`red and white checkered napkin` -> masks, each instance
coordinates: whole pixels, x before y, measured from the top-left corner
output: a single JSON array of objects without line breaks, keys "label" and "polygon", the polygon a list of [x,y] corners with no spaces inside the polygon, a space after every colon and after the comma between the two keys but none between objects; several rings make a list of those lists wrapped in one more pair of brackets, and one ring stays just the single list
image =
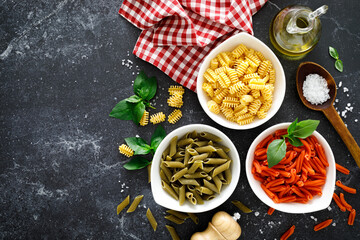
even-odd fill
[{"label": "red and white checkered napkin", "polygon": [[267,0],[124,0],[119,12],[121,15],[137,27],[143,30],[137,42],[133,52],[138,57],[154,65],[164,72],[177,82],[195,92],[196,87],[196,80],[200,65],[206,55],[215,47],[229,37],[241,31],[246,31],[253,35],[252,26],[252,16],[265,4]]}]

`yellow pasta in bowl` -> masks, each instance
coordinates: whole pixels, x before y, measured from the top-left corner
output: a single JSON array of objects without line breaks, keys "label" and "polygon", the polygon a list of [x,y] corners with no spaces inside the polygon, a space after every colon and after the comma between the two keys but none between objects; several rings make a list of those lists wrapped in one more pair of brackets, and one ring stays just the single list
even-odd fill
[{"label": "yellow pasta in bowl", "polygon": [[[269,120],[279,109],[284,99],[286,84],[284,71],[278,59],[272,51],[266,45],[256,38],[246,33],[240,33],[228,39],[214,49],[204,60],[200,68],[197,80],[197,92],[200,103],[205,112],[216,122],[223,126],[234,129],[248,129],[259,126]],[[239,115],[250,114],[244,119],[239,119]]]},{"label": "yellow pasta in bowl", "polygon": [[240,160],[236,148],[230,139],[223,133],[215,128],[201,124],[193,124],[178,128],[166,136],[159,146],[154,156],[151,168],[151,177],[152,175],[151,187],[154,199],[158,204],[167,208],[182,212],[202,212],[210,210],[217,207],[228,199],[235,189],[240,175]]}]

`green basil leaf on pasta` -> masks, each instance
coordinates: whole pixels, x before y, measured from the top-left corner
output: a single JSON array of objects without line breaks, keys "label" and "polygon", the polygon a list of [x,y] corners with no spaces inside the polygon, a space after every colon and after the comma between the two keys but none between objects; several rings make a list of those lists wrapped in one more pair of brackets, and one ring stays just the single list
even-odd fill
[{"label": "green basil leaf on pasta", "polygon": [[298,122],[298,118],[296,118],[296,120],[290,124],[290,125],[287,130],[289,136],[290,135],[291,135],[295,129]]},{"label": "green basil leaf on pasta", "polygon": [[140,124],[139,123],[143,115],[145,110],[145,106],[143,102],[142,101],[137,103],[136,102],[136,106],[134,103],[135,106],[132,113],[133,115],[132,121],[133,120],[136,124]]},{"label": "green basil leaf on pasta", "polygon": [[166,134],[165,130],[164,129],[160,124],[155,130],[152,136],[151,141],[151,148],[155,151],[163,139],[165,138]]},{"label": "green basil leaf on pasta", "polygon": [[124,165],[124,168],[128,170],[136,170],[144,168],[150,164],[152,162],[150,162],[146,159],[142,157],[138,156],[137,156],[133,158],[130,161]]},{"label": "green basil leaf on pasta", "polygon": [[133,103],[137,103],[141,101],[142,101],[141,97],[140,97],[136,95],[132,95],[132,96],[126,99],[124,99],[128,102]]},{"label": "green basil leaf on pasta", "polygon": [[286,144],[284,139],[278,139],[271,142],[268,147],[267,154],[267,158],[269,169],[277,164],[285,157],[286,153]]},{"label": "green basil leaf on pasta", "polygon": [[303,145],[303,143],[298,139],[300,138],[294,137],[289,137],[288,140],[290,144],[296,147],[304,146]]},{"label": "green basil leaf on pasta", "polygon": [[134,82],[134,93],[142,98],[142,99],[147,100],[147,101],[151,99],[155,96],[157,88],[157,81],[155,77],[148,78],[144,72],[142,71],[141,71],[136,78]]},{"label": "green basil leaf on pasta", "polygon": [[339,55],[336,49],[330,46],[329,47],[329,52],[330,56],[337,60],[338,58],[339,60]]},{"label": "green basil leaf on pasta", "polygon": [[133,119],[133,115],[132,113],[134,109],[135,105],[128,102],[124,99],[117,104],[116,105],[112,110],[109,116],[123,120],[131,120]]},{"label": "green basil leaf on pasta", "polygon": [[134,150],[134,155],[145,155],[151,152],[151,147],[147,144],[145,140],[139,137],[128,137],[130,138],[125,138],[125,141],[129,147],[133,150]]},{"label": "green basil leaf on pasta", "polygon": [[341,60],[339,59],[337,59],[335,63],[335,67],[339,72],[343,72],[343,64]]},{"label": "green basil leaf on pasta", "polygon": [[304,139],[310,136],[315,130],[319,124],[321,122],[318,120],[305,120],[298,123],[297,124],[295,129],[293,132],[293,136],[296,137]]}]

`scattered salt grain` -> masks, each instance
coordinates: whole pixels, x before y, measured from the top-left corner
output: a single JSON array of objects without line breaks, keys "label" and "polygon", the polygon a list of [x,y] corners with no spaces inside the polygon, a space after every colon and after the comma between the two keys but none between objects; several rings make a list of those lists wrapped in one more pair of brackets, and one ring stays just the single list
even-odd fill
[{"label": "scattered salt grain", "polygon": [[342,81],[339,82],[339,87],[343,86],[342,85]]},{"label": "scattered salt grain", "polygon": [[350,90],[346,87],[344,87],[343,90],[344,93],[349,91]]},{"label": "scattered salt grain", "polygon": [[353,120],[356,122],[358,122],[358,119]]},{"label": "scattered salt grain", "polygon": [[335,99],[335,102],[339,102],[339,99]]},{"label": "scattered salt grain", "polygon": [[333,225],[331,226],[334,226],[335,228],[336,224],[335,222],[331,224]]},{"label": "scattered salt grain", "polygon": [[307,75],[305,80],[303,84],[303,93],[306,100],[313,104],[318,105],[323,103],[330,99],[328,86],[327,85],[326,79],[321,76],[317,74],[310,74],[308,75]]},{"label": "scattered salt grain", "polygon": [[235,214],[234,212],[233,218],[235,221],[239,220],[241,216],[237,211]]},{"label": "scattered salt grain", "polygon": [[258,212],[256,212],[254,213],[256,217],[259,216],[260,213]]},{"label": "scattered salt grain", "polygon": [[333,210],[332,209],[329,205],[327,209],[329,210],[327,211],[329,211]]},{"label": "scattered salt grain", "polygon": [[309,217],[315,221],[317,221],[317,218],[313,217],[315,216],[311,216]]}]

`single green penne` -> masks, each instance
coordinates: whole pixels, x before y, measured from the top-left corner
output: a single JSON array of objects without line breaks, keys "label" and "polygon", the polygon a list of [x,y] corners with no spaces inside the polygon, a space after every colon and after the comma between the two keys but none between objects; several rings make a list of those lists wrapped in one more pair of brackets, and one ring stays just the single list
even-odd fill
[{"label": "single green penne", "polygon": [[129,208],[128,207],[127,213],[134,212],[142,199],[143,199],[144,195],[139,195],[137,196],[136,196]]},{"label": "single green penne", "polygon": [[195,186],[191,185],[186,185],[188,190],[191,192],[195,191]]},{"label": "single green penne", "polygon": [[174,190],[164,181],[162,179],[161,184],[163,189],[171,195],[174,199],[179,200],[178,196]]},{"label": "single green penne", "polygon": [[189,185],[200,186],[200,185],[195,179],[191,179],[181,178],[179,179],[178,179],[181,184],[185,185]]},{"label": "single green penne", "polygon": [[250,213],[253,211],[250,209],[241,202],[237,200],[233,200],[235,201],[231,201],[233,205],[234,205],[239,208],[239,209],[245,213]]},{"label": "single green penne", "polygon": [[208,145],[208,141],[197,141],[192,144],[198,147],[201,147],[207,145]]},{"label": "single green penne", "polygon": [[214,192],[208,188],[203,186],[199,187],[197,187],[195,188],[198,194],[202,195],[203,194],[211,195],[215,193]]},{"label": "single green penne", "polygon": [[170,182],[163,170],[164,169],[160,169],[160,176],[161,180],[165,181],[167,184],[170,184]]},{"label": "single green penne", "polygon": [[188,173],[183,176],[186,178],[205,178],[209,175],[205,172],[203,171],[201,172],[197,172],[190,174]]},{"label": "single green penne", "polygon": [[170,185],[177,195],[179,195],[179,188],[180,188],[179,184],[175,183],[174,183],[170,184]]},{"label": "single green penne", "polygon": [[202,154],[193,156],[189,159],[188,163],[190,164],[196,161],[197,160],[203,160],[207,158],[209,154],[210,153],[204,153]]},{"label": "single green penne", "polygon": [[214,182],[216,187],[218,190],[218,192],[220,192],[222,187],[222,183],[218,176],[214,176],[213,179]]},{"label": "single green penne", "polygon": [[151,181],[151,167],[152,163],[150,163],[147,167],[148,179],[148,183],[152,182]]},{"label": "single green penne", "polygon": [[230,168],[231,160],[229,160],[229,161],[219,166],[214,169],[211,176],[213,177],[224,171],[225,171],[225,170]]},{"label": "single green penne", "polygon": [[230,160],[230,158],[222,148],[216,148],[216,152],[220,157],[225,159]]},{"label": "single green penne", "polygon": [[130,195],[128,195],[117,207],[117,215],[119,215],[122,210],[130,203]]},{"label": "single green penne", "polygon": [[213,134],[206,132],[202,132],[198,135],[201,137],[206,139],[211,140],[215,142],[221,142],[222,140],[221,138]]},{"label": "single green penne", "polygon": [[187,199],[189,199],[193,197],[193,193],[191,192],[186,192],[185,195]]},{"label": "single green penne", "polygon": [[186,167],[189,165],[188,162],[190,157],[190,153],[189,152],[185,150],[184,161],[185,162],[183,162]]},{"label": "single green penne", "polygon": [[184,168],[178,172],[173,175],[170,180],[171,182],[175,182],[176,181],[183,176],[188,172],[188,168],[186,167]]},{"label": "single green penne", "polygon": [[177,151],[172,157],[173,159],[182,158],[185,156],[185,151]]},{"label": "single green penne", "polygon": [[196,160],[191,166],[187,172],[187,173],[191,174],[196,172],[195,171],[199,168],[202,168],[203,166],[203,161],[201,160]]},{"label": "single green penne", "polygon": [[171,221],[176,224],[180,224],[184,223],[184,220],[176,217],[177,216],[171,215],[166,215],[164,218],[170,221]]},{"label": "single green penne", "polygon": [[191,138],[187,138],[185,139],[179,140],[177,144],[178,144],[179,147],[185,146],[193,143],[194,141],[195,140]]},{"label": "single green penne", "polygon": [[172,240],[180,240],[180,238],[175,229],[175,228],[169,225],[165,225],[170,234],[172,238]]},{"label": "single green penne", "polygon": [[173,161],[178,162],[182,162],[183,164],[184,160],[184,157],[179,157],[181,158],[177,158]]},{"label": "single green penne", "polygon": [[200,195],[195,191],[193,193],[195,200],[196,198],[197,204],[201,204],[199,205],[204,204],[204,202]]},{"label": "single green penne", "polygon": [[149,208],[148,208],[146,213],[146,217],[147,217],[154,231],[156,231],[157,225],[158,225],[154,217]]},{"label": "single green penne", "polygon": [[216,197],[213,193],[213,195],[205,195],[204,194],[203,199],[208,201],[214,199]]},{"label": "single green penne", "polygon": [[178,136],[173,137],[170,141],[170,149],[169,156],[171,157],[175,155],[176,153],[176,149]]},{"label": "single green penne", "polygon": [[203,169],[203,171],[207,173],[211,172],[214,168],[215,167],[210,167],[204,166]]},{"label": "single green penne", "polygon": [[204,164],[208,164],[219,165],[224,163],[228,161],[227,159],[219,158],[207,158],[204,160]]},{"label": "single green penne", "polygon": [[164,160],[169,153],[170,151],[170,146],[168,146],[164,151],[162,154],[162,157]]},{"label": "single green penne", "polygon": [[170,170],[169,171],[169,167],[168,169],[164,164],[164,163],[163,161],[160,165],[160,167],[163,171],[168,179],[170,182],[170,180],[172,176],[172,174]]},{"label": "single green penne", "polygon": [[188,218],[189,218],[188,214],[180,212],[173,210],[167,210],[166,212],[179,218],[180,219],[184,220]]},{"label": "single green penne", "polygon": [[228,185],[231,183],[232,178],[232,174],[230,169],[226,169],[228,170],[225,170],[225,177],[226,183],[222,183]]},{"label": "single green penne", "polygon": [[190,137],[196,139],[194,138],[198,137],[198,134],[196,130],[195,129],[192,133],[191,131]]},{"label": "single green penne", "polygon": [[199,154],[195,149],[191,148],[187,148],[186,151],[188,151],[191,156],[199,155]]},{"label": "single green penne", "polygon": [[215,152],[216,150],[216,148],[210,145],[205,145],[207,146],[198,147],[194,149],[199,153],[208,153]]},{"label": "single green penne", "polygon": [[168,161],[164,161],[164,166],[168,168],[184,168],[185,166],[182,162]]},{"label": "single green penne", "polygon": [[196,224],[200,223],[199,222],[199,220],[197,216],[193,213],[188,213],[189,216],[192,221]]},{"label": "single green penne", "polygon": [[185,193],[185,187],[183,184],[179,189],[179,204],[182,205],[183,205],[185,201],[185,196],[186,198]]},{"label": "single green penne", "polygon": [[204,179],[203,182],[204,182],[204,186],[208,188],[217,193],[219,193],[219,191],[216,186],[215,184],[211,183],[208,181]]},{"label": "single green penne", "polygon": [[224,150],[226,154],[227,153],[230,152],[230,148],[227,147],[223,145],[216,143],[215,142],[213,146],[216,148],[219,148]]},{"label": "single green penne", "polygon": [[222,182],[222,183],[226,181],[223,175],[223,172],[221,172],[218,174],[217,175]]}]

